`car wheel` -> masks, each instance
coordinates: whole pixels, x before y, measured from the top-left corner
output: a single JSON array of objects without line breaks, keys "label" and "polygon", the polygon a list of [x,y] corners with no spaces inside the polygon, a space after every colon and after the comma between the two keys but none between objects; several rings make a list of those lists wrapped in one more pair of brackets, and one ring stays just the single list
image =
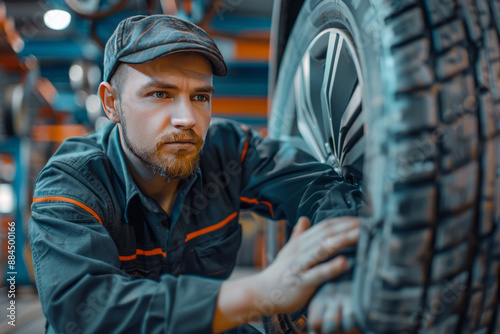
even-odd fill
[{"label": "car wheel", "polygon": [[269,123],[269,136],[295,143],[321,161],[331,164],[350,182],[362,188],[368,203],[358,248],[351,292],[358,326],[365,332],[382,333],[401,333],[430,332],[434,333],[499,332],[500,226],[500,0],[383,0],[373,1],[306,0],[292,30],[282,59],[274,93]]}]

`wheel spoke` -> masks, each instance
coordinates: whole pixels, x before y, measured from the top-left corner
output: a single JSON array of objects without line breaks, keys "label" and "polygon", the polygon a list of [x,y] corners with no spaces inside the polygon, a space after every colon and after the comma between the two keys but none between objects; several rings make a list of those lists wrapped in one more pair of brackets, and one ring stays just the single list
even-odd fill
[{"label": "wheel spoke", "polygon": [[362,114],[362,85],[358,84],[355,89],[347,106],[342,116],[340,127],[340,135],[338,145],[341,150],[339,154],[342,160],[346,150],[350,146],[352,146],[351,140],[354,140],[363,134],[362,130],[364,123],[364,118]]},{"label": "wheel spoke", "polygon": [[343,171],[352,174],[356,178],[361,177],[364,152],[364,118],[362,105],[363,89],[363,81],[359,64],[353,44],[348,33],[344,30],[332,28],[324,31],[313,39],[301,60],[294,78],[293,86],[296,117],[296,136],[302,138],[312,153],[319,161],[331,163],[335,166],[340,166]]},{"label": "wheel spoke", "polygon": [[298,70],[294,80],[295,94],[297,113],[297,124],[299,131],[311,148],[316,158],[322,162],[325,162],[326,153],[324,145],[324,139],[318,125],[319,124],[315,114],[312,108],[311,97],[310,80],[311,76],[310,69],[310,58],[309,53],[306,53],[303,58],[301,65]]},{"label": "wheel spoke", "polygon": [[359,138],[359,140],[350,148],[349,153],[344,155],[342,162],[343,168],[344,175],[347,171],[353,174],[358,178],[360,178],[362,174],[363,170],[363,160],[365,148],[365,136]]},{"label": "wheel spoke", "polygon": [[[328,128],[331,138],[335,138],[335,133],[336,131],[333,127],[331,104],[332,91],[334,84],[334,79],[338,63],[339,54],[338,47],[336,48],[337,41],[341,46],[342,40],[339,41],[338,34],[330,33],[327,48],[327,52],[324,69],[324,74],[322,82],[321,97],[321,104],[324,117],[323,122]],[[333,154],[338,155],[337,146],[334,139],[331,141]]]},{"label": "wheel spoke", "polygon": [[362,110],[362,85],[358,84],[355,89],[345,110],[342,116],[340,127],[341,132],[345,128],[351,126],[355,119],[355,118],[359,117],[359,114]]},{"label": "wheel spoke", "polygon": [[341,164],[345,159],[345,155],[349,154],[353,146],[363,137],[364,131],[364,123],[362,117],[357,117],[351,127],[347,128],[345,132],[342,133],[342,137],[346,136],[343,141],[342,146],[339,145],[342,149],[340,156]]}]

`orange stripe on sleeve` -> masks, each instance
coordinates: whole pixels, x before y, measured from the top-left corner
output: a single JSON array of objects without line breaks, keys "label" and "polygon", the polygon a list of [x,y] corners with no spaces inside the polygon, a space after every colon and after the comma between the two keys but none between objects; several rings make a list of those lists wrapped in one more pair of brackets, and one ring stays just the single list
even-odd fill
[{"label": "orange stripe on sleeve", "polygon": [[74,204],[85,210],[90,213],[93,217],[97,219],[101,225],[103,225],[102,221],[98,215],[97,216],[96,212],[86,205],[78,201],[69,198],[57,196],[53,196],[51,197],[33,198],[33,203],[59,201]]},{"label": "orange stripe on sleeve", "polygon": [[251,199],[244,197],[240,197],[240,199],[241,201],[246,203],[258,205],[259,204],[263,204],[269,207],[269,210],[272,218],[274,218],[274,214],[273,210],[272,205],[270,202],[264,201],[260,201],[260,202],[256,199]]},{"label": "orange stripe on sleeve", "polygon": [[247,134],[247,138],[242,152],[241,158],[241,162],[243,162],[244,161],[247,154],[247,153],[249,146],[249,131],[248,127],[247,127],[243,125],[242,128]]},{"label": "orange stripe on sleeve", "polygon": [[122,261],[128,261],[133,260],[137,258],[137,255],[150,256],[157,255],[161,255],[164,257],[166,257],[166,253],[160,248],[156,248],[158,249],[155,249],[147,251],[139,249],[136,250],[136,254],[135,254],[128,256],[119,256],[119,259]]},{"label": "orange stripe on sleeve", "polygon": [[138,254],[133,254],[135,255],[127,256],[119,256],[119,259],[122,261],[128,261],[136,259],[137,255]]},{"label": "orange stripe on sleeve", "polygon": [[222,221],[216,224],[202,229],[188,234],[186,237],[185,242],[187,242],[190,240],[200,236],[211,232],[221,228],[227,224],[231,221],[237,216],[237,212],[235,212],[229,216]]},{"label": "orange stripe on sleeve", "polygon": [[136,254],[139,255],[149,256],[156,255],[161,255],[164,257],[166,257],[166,253],[160,248],[156,248],[158,249],[155,249],[147,251],[139,249],[136,250]]}]

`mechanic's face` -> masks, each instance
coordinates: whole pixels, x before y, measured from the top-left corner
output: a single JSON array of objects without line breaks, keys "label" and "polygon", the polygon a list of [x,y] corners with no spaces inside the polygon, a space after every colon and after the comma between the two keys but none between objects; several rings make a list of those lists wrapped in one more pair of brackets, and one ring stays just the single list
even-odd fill
[{"label": "mechanic's face", "polygon": [[171,55],[143,64],[126,64],[130,67],[126,76],[126,81],[122,86],[121,100],[119,104],[124,150],[135,155],[143,165],[149,168],[155,173],[170,180],[184,178],[193,173],[197,166],[204,139],[210,122],[211,114],[211,101],[213,93],[212,80],[212,68],[210,63],[204,56],[194,53],[181,53]]}]

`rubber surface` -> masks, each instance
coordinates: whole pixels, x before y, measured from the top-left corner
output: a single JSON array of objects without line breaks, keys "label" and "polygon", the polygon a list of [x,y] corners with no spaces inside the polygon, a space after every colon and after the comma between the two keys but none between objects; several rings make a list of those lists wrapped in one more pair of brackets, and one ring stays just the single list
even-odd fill
[{"label": "rubber surface", "polygon": [[321,31],[333,26],[342,26],[350,32],[357,47],[365,80],[363,103],[366,124],[363,186],[369,203],[357,252],[352,293],[358,326],[366,333],[500,333],[500,153],[500,0],[390,0],[354,1],[311,0],[306,1],[298,18],[283,58],[276,88],[269,128],[270,136],[278,137],[292,130],[295,120],[293,112],[286,103],[291,93],[286,82],[292,79],[306,46]]}]

